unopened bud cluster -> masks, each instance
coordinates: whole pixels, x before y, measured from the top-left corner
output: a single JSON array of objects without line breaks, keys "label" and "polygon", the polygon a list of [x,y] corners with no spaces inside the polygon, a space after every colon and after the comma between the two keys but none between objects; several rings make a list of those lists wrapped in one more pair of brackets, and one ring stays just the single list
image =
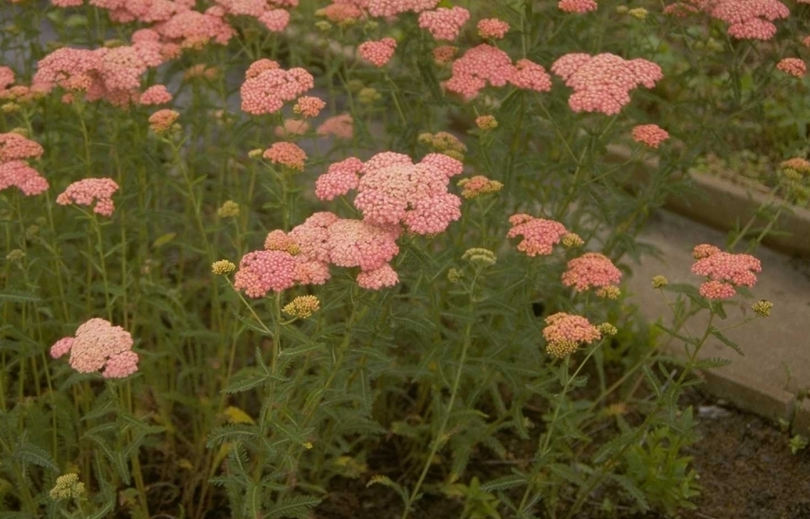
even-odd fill
[{"label": "unopened bud cluster", "polygon": [[295,297],[291,302],[284,306],[282,310],[285,314],[291,317],[303,319],[308,318],[320,309],[320,301],[316,296],[310,295]]}]

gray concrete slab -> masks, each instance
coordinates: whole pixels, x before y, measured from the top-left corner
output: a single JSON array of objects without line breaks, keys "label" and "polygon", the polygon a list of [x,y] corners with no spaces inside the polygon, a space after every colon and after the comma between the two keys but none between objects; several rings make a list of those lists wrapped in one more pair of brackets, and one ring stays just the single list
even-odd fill
[{"label": "gray concrete slab", "polygon": [[[751,291],[755,299],[747,300],[739,297],[734,300],[739,303],[727,306],[728,319],[714,323],[721,330],[751,315],[750,304],[759,299],[770,299],[774,304],[771,316],[722,332],[741,347],[744,357],[712,337],[700,351],[700,357],[722,357],[732,360],[731,366],[715,369],[707,378],[707,387],[719,397],[727,399],[740,407],[773,419],[792,419],[796,395],[810,388],[810,263],[790,258],[766,248],[760,248],[753,254],[761,260],[763,269]],[[666,211],[658,211],[639,239],[654,246],[662,252],[661,259],[646,257],[637,265],[630,265],[634,272],[625,285],[631,301],[639,305],[645,316],[654,321],[663,316],[665,325],[671,322],[672,313],[663,297],[651,287],[651,278],[656,275],[665,275],[671,283],[691,283],[699,286],[702,278],[689,272],[694,260],[690,254],[695,244],[708,243],[724,249],[726,234]],[[693,335],[705,331],[706,318],[697,316],[687,327]],[[674,340],[670,346],[671,353],[683,355],[683,346]],[[667,294],[673,302],[674,294]]]}]

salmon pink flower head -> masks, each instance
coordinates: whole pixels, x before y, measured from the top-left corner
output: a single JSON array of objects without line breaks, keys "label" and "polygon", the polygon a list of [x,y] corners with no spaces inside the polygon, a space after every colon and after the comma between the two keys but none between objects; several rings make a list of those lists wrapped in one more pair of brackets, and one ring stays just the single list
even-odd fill
[{"label": "salmon pink flower head", "polygon": [[316,10],[315,13],[318,16],[322,16],[335,23],[342,24],[346,24],[359,19],[363,16],[363,11],[359,6],[352,3],[337,3],[337,2]]},{"label": "salmon pink flower head", "polygon": [[363,271],[357,275],[357,281],[359,286],[370,290],[381,290],[382,288],[395,286],[399,281],[398,275],[388,263],[379,268],[371,271]]},{"label": "salmon pink flower head", "polygon": [[289,23],[290,19],[290,15],[289,11],[282,9],[271,9],[264,12],[256,18],[258,21],[271,32],[281,32],[285,30]]},{"label": "salmon pink flower head", "polygon": [[296,135],[305,135],[310,129],[310,125],[306,120],[298,119],[285,119],[281,125],[274,128],[274,135],[279,138],[289,138]]},{"label": "salmon pink flower head", "polygon": [[433,53],[434,62],[438,65],[443,65],[451,62],[455,56],[458,51],[458,47],[447,45],[442,45],[434,48]]},{"label": "salmon pink flower head", "polygon": [[294,113],[299,114],[307,118],[317,117],[320,112],[327,104],[321,99],[317,97],[307,96],[302,96],[297,101],[293,108]]},{"label": "salmon pink flower head", "polygon": [[169,109],[161,109],[151,115],[148,119],[149,124],[152,131],[159,135],[166,133],[175,127],[175,124],[180,115],[177,111]]},{"label": "salmon pink flower head", "polygon": [[318,177],[315,186],[315,194],[321,200],[332,200],[338,196],[342,196],[347,194],[352,190],[358,189],[360,174],[363,168],[363,162],[353,156],[349,158],[332,164],[328,167],[327,172]]},{"label": "salmon pink flower head", "polygon": [[35,158],[39,159],[44,152],[43,147],[38,143],[16,132],[9,132],[7,133],[0,133],[0,162]]},{"label": "salmon pink flower head", "polygon": [[697,258],[691,269],[692,273],[706,277],[707,281],[702,284],[699,290],[702,295],[710,299],[726,299],[732,297],[736,294],[735,287],[739,286],[752,287],[757,281],[756,273],[761,272],[761,262],[756,258],[748,254],[735,254],[721,251],[715,247],[704,244],[696,246],[692,256]]},{"label": "salmon pink flower head", "polygon": [[594,56],[580,53],[566,55],[558,59],[551,67],[552,72],[563,79],[566,85],[575,90],[569,99],[569,106],[575,112],[599,112],[609,115],[618,114],[623,107],[630,102],[629,92],[641,85],[652,89],[658,80],[663,78],[662,70],[657,64],[643,59],[626,60],[614,54],[605,53]]},{"label": "salmon pink flower head", "polygon": [[224,45],[237,33],[223,17],[225,13],[224,10],[215,6],[203,13],[192,10],[183,10],[176,13],[167,20],[157,24],[153,28],[163,39],[178,43],[184,48],[199,48],[211,41]]},{"label": "salmon pink flower head", "polygon": [[368,0],[366,7],[370,15],[376,17],[392,17],[405,12],[414,12],[416,13],[433,8],[438,4],[440,0]]},{"label": "salmon pink flower head", "polygon": [[790,12],[786,5],[778,0],[719,0],[706,4],[705,8],[711,17],[725,22],[729,24],[727,31],[729,36],[739,39],[748,39],[769,40],[775,35],[777,28],[772,22],[778,19],[787,18]]},{"label": "salmon pink flower head", "polygon": [[657,125],[653,124],[635,126],[632,130],[632,136],[635,141],[644,144],[649,147],[657,149],[662,142],[666,141],[669,137],[668,133]]},{"label": "salmon pink flower head", "polygon": [[467,9],[456,6],[451,8],[439,8],[433,11],[425,11],[420,14],[418,19],[419,27],[428,30],[436,40],[443,40],[452,41],[457,38],[461,28],[470,18],[470,13]]},{"label": "salmon pink flower head", "polygon": [[377,67],[383,67],[390,60],[394,53],[398,43],[392,38],[388,37],[378,41],[367,41],[359,45],[358,50],[358,54],[365,60],[371,63]]},{"label": "salmon pink flower head", "polygon": [[513,75],[515,70],[510,57],[506,52],[488,44],[481,44],[466,51],[462,57],[454,61],[452,65],[452,77],[444,84],[448,90],[462,95],[466,99],[472,99],[488,84],[494,87],[504,87]]},{"label": "salmon pink flower head", "polygon": [[431,153],[416,165],[407,155],[390,152],[384,152],[371,157],[364,165],[354,204],[363,214],[364,221],[373,225],[384,226],[403,224],[410,231],[421,235],[443,232],[451,221],[459,220],[461,199],[447,192],[449,178],[461,173],[463,169],[462,163],[444,154]]},{"label": "salmon pink flower head", "polygon": [[65,337],[56,342],[51,348],[50,353],[53,358],[58,358],[70,352],[69,363],[79,373],[90,373],[99,371],[103,368],[102,374],[103,378],[124,378],[136,372],[139,359],[138,354],[132,351],[133,341],[131,334],[119,326],[113,326],[109,321],[99,318],[92,318],[80,326],[76,331],[75,337]]},{"label": "salmon pink flower head", "polygon": [[797,78],[802,78],[805,76],[807,69],[805,62],[798,58],[784,58],[777,63],[776,68],[781,71]]},{"label": "salmon pink flower head", "polygon": [[32,83],[47,92],[58,86],[70,91],[82,90],[87,91],[94,82],[94,77],[101,64],[101,55],[89,49],[76,49],[68,47],[63,47],[55,50],[41,59],[37,64],[37,72],[33,75]]},{"label": "salmon pink flower head", "polygon": [[339,139],[351,139],[353,136],[353,119],[351,115],[347,114],[341,114],[327,119],[316,129],[316,133],[322,136],[331,135]]},{"label": "salmon pink flower head", "polygon": [[550,255],[554,245],[558,244],[568,233],[564,225],[556,221],[533,217],[527,214],[520,213],[510,217],[509,221],[512,227],[507,234],[507,238],[523,237],[522,241],[518,244],[517,249],[531,257],[539,255]]},{"label": "salmon pink flower head", "polygon": [[598,6],[594,0],[560,0],[558,3],[558,8],[564,12],[573,13],[585,13],[596,10]]},{"label": "salmon pink flower head", "polygon": [[141,105],[157,105],[169,103],[173,98],[172,94],[167,89],[164,85],[153,85],[145,90],[139,97],[138,102]]},{"label": "salmon pink flower head", "polygon": [[593,326],[586,317],[559,312],[549,316],[545,320],[547,325],[543,331],[543,335],[547,342],[546,350],[549,355],[558,358],[563,358],[575,352],[580,344],[589,344],[601,338],[601,334],[597,327]]},{"label": "salmon pink flower head", "polygon": [[14,186],[21,190],[25,196],[32,196],[42,193],[48,189],[49,185],[46,179],[40,175],[37,171],[24,162],[15,160],[15,161],[4,162],[0,163],[0,191],[4,190],[12,186]]},{"label": "salmon pink flower head", "polygon": [[622,276],[621,272],[609,258],[600,253],[588,252],[577,258],[570,260],[567,265],[567,269],[562,276],[563,285],[574,288],[579,293],[594,287],[600,289],[599,296],[608,293],[601,290],[610,287],[617,288]]},{"label": "salmon pink flower head", "polygon": [[552,85],[551,78],[544,67],[527,59],[521,59],[516,62],[515,67],[514,74],[509,78],[509,82],[518,88],[540,92],[547,92],[551,90]]},{"label": "salmon pink flower head", "polygon": [[261,60],[251,65],[246,74],[246,78],[240,89],[242,101],[241,106],[243,111],[256,115],[274,113],[281,109],[284,103],[295,99],[314,87],[314,77],[302,68],[294,68],[287,71],[270,65],[275,64],[269,60]]},{"label": "salmon pink flower head", "polygon": [[275,164],[280,164],[299,171],[303,171],[305,162],[307,158],[306,154],[300,147],[293,143],[287,142],[275,142],[271,147],[264,151],[262,156]]},{"label": "salmon pink flower head", "polygon": [[85,205],[95,205],[93,209],[95,213],[106,216],[111,216],[114,211],[114,204],[111,197],[117,191],[119,187],[117,183],[111,179],[107,178],[91,178],[78,181],[69,185],[65,191],[58,195],[56,199],[56,203],[62,205],[74,204]]},{"label": "salmon pink flower head", "polygon": [[296,258],[288,252],[275,250],[261,250],[247,253],[240,261],[239,269],[234,276],[234,287],[238,290],[244,290],[247,296],[253,298],[263,297],[270,291],[279,292],[293,287],[295,283]]},{"label": "salmon pink flower head", "polygon": [[498,181],[492,180],[482,175],[477,175],[470,178],[466,178],[459,181],[457,185],[462,188],[462,197],[466,199],[471,199],[476,198],[484,194],[499,192],[503,187],[502,183]]},{"label": "salmon pink flower head", "polygon": [[510,27],[508,23],[496,18],[491,18],[487,19],[483,19],[478,22],[477,27],[479,36],[483,38],[496,39],[503,39],[508,31]]}]

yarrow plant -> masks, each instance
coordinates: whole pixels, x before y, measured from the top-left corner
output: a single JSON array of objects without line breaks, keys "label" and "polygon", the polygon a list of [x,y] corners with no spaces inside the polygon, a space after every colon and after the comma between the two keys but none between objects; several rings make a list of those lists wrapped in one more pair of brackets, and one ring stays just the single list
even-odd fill
[{"label": "yarrow plant", "polygon": [[[423,517],[430,506],[456,517],[585,517],[611,510],[676,516],[700,491],[685,448],[695,441],[690,411],[680,396],[709,369],[727,363],[701,351],[710,341],[738,348],[717,322],[744,307],[743,323],[778,313],[778,301],[741,302],[770,271],[754,252],[780,226],[780,216],[810,197],[804,108],[795,94],[808,58],[800,8],[772,0],[682,1],[667,7],[647,3],[615,9],[589,0],[482,2],[423,0],[54,0],[0,3],[4,27],[0,73],[0,220],[4,250],[0,274],[0,508],[29,517],[323,517],[375,512],[378,499],[403,519]],[[672,322],[642,317],[624,284],[648,248],[636,240],[649,215],[689,184],[685,173],[698,157],[753,147],[769,157],[772,200],[736,232],[724,248],[698,244],[688,284],[656,276],[650,283],[672,310]],[[357,485],[381,485],[374,493],[355,493]],[[688,319],[703,312],[702,333]],[[337,502],[349,492],[358,504]]]}]

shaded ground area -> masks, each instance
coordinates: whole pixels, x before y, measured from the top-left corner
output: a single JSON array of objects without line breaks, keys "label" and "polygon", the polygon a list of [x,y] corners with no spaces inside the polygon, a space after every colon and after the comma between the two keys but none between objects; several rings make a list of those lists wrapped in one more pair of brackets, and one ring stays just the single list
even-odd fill
[{"label": "shaded ground area", "polygon": [[[743,412],[695,393],[690,399],[699,419],[698,431],[702,439],[685,453],[694,457],[693,465],[699,474],[703,492],[695,502],[698,508],[693,511],[684,511],[679,517],[683,519],[810,519],[810,449],[793,456],[788,446],[789,435],[758,416]],[[367,488],[362,481],[344,480],[345,486],[335,488],[317,510],[316,515],[319,519],[378,519],[399,518],[402,506],[392,490],[377,485]],[[420,502],[420,510],[412,516],[426,519],[459,517],[463,507],[448,500],[432,501],[427,497]],[[667,519],[664,515],[652,514],[631,516],[618,512],[615,517],[631,519]],[[583,514],[582,519],[605,519],[609,516],[593,513],[591,517]]]}]

